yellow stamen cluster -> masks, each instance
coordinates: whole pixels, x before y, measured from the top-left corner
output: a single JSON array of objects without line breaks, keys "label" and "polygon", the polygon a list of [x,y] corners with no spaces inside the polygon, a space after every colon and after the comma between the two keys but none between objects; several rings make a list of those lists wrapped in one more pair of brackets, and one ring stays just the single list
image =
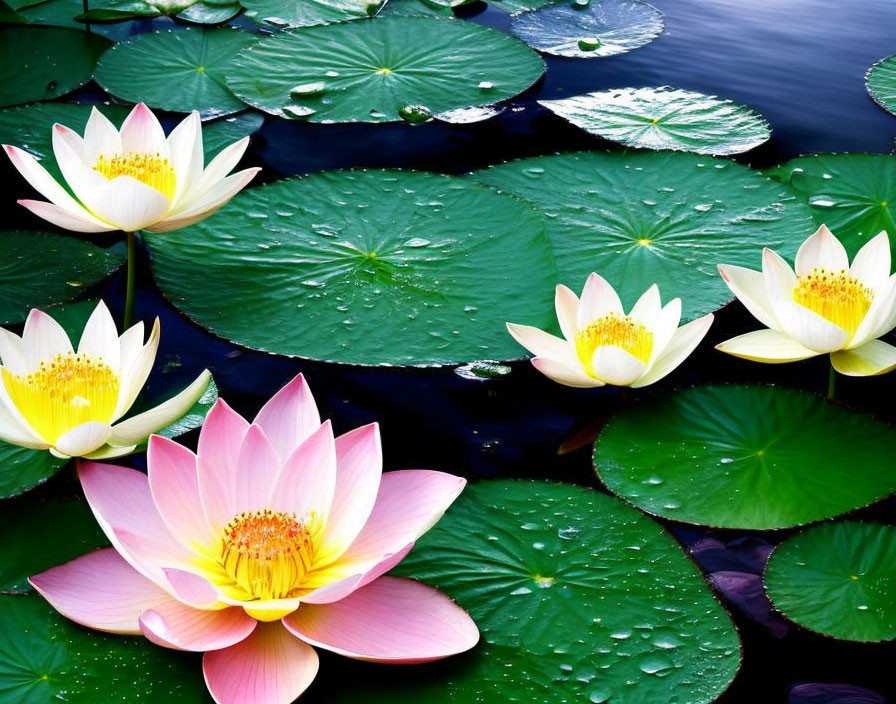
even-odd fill
[{"label": "yellow stamen cluster", "polygon": [[110,156],[100,155],[93,168],[107,179],[111,180],[120,176],[129,176],[155,189],[171,200],[175,192],[176,184],[176,175],[173,167],[168,159],[163,159],[158,153],[154,155],[134,152],[123,154],[117,154]]},{"label": "yellow stamen cluster", "polygon": [[818,314],[851,334],[855,332],[869,310],[873,297],[873,292],[860,281],[845,271],[833,272],[817,266],[813,271],[800,276],[793,293],[795,302]]},{"label": "yellow stamen cluster", "polygon": [[227,573],[237,585],[255,599],[265,600],[292,597],[300,586],[304,576],[311,568],[314,547],[310,521],[299,521],[295,515],[267,510],[247,512],[235,516],[225,528],[222,536],[221,563]]},{"label": "yellow stamen cluster", "polygon": [[595,351],[603,346],[616,346],[628,352],[646,365],[652,355],[654,335],[641,322],[633,320],[630,316],[610,313],[594,320],[576,335],[575,343],[577,354],[586,372],[591,376],[596,378],[592,362]]},{"label": "yellow stamen cluster", "polygon": [[101,358],[70,352],[64,355],[60,354],[50,361],[41,362],[37,370],[25,376],[15,375],[5,368],[1,369],[3,382],[10,399],[31,427],[47,442],[54,443],[65,433],[86,422],[94,421],[111,422],[117,405],[120,387],[120,380],[114,370],[104,363]]}]

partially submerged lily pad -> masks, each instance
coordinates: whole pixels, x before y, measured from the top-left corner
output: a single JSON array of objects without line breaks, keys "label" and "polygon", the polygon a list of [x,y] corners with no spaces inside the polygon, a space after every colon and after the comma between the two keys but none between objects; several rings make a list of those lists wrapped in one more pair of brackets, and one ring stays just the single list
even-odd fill
[{"label": "partially submerged lily pad", "polygon": [[627,88],[596,92],[554,100],[540,100],[540,104],[591,134],[632,147],[660,150],[684,151],[718,156],[745,152],[767,141],[772,133],[765,120],[748,107],[695,92],[663,87],[659,88]]},{"label": "partially submerged lily pad", "polygon": [[286,180],[243,192],[217,214],[177,236],[146,236],[156,280],[164,294],[191,318],[218,335],[253,348],[288,355],[359,364],[412,364],[461,363],[481,359],[506,359],[518,356],[518,348],[503,328],[504,321],[519,319],[537,325],[551,326],[553,287],[557,276],[545,236],[543,218],[527,204],[466,180],[426,173],[390,171],[342,171]]},{"label": "partially submerged lily pad", "polygon": [[[401,120],[400,111],[408,106],[423,106],[434,114],[462,107],[486,105],[518,95],[538,80],[545,68],[540,57],[519,41],[499,31],[469,23],[418,17],[388,17],[368,22],[352,22],[291,30],[264,39],[238,54],[228,73],[227,84],[236,96],[257,108],[284,117],[306,119],[313,122],[392,122]],[[324,89],[315,95],[293,97],[295,86],[324,82]],[[479,87],[484,81],[492,85],[488,91]]]},{"label": "partially submerged lily pad", "polygon": [[102,23],[111,23],[165,16],[169,16],[196,24],[218,24],[231,19],[242,11],[242,6],[232,0],[149,0],[106,0],[92,3],[89,9],[75,18],[81,22]]},{"label": "partially submerged lily pad", "polygon": [[771,555],[765,576],[767,593],[773,602],[789,619],[806,628],[837,638],[857,641],[872,642],[896,639],[896,526],[849,521],[815,526],[782,542]]},{"label": "partially submerged lily pad", "polygon": [[807,209],[787,189],[734,162],[680,153],[618,153],[580,152],[515,161],[473,173],[472,178],[528,199],[548,215],[548,233],[561,277],[560,282],[579,292],[590,272],[597,271],[615,287],[626,306],[631,306],[652,282],[658,284],[663,300],[682,297],[684,319],[689,320],[718,309],[732,298],[729,290],[717,272],[717,263],[722,262],[757,268],[763,246],[771,247],[786,257],[793,257],[800,243],[815,230]]},{"label": "partially submerged lily pad", "polygon": [[242,4],[246,9],[246,16],[260,23],[280,28],[285,27],[306,27],[366,18],[375,15],[383,4],[380,0],[302,0],[298,3],[294,0],[243,0]]},{"label": "partially submerged lily pad", "polygon": [[796,526],[836,516],[868,505],[896,491],[896,476],[888,467],[896,437],[896,429],[864,415],[849,411],[810,393],[763,386],[722,386],[693,388],[670,393],[618,412],[608,423],[595,444],[594,463],[599,477],[610,490],[650,514],[701,525],[742,529],[772,529]]},{"label": "partially submerged lily pad", "polygon": [[581,8],[569,2],[559,2],[536,10],[515,15],[511,24],[511,32],[534,48],[544,53],[581,58],[597,58],[621,54],[640,47],[652,41],[662,33],[664,26],[662,14],[653,6],[639,0],[593,0]]},{"label": "partially submerged lily pad", "polygon": [[866,87],[873,100],[890,113],[896,115],[896,56],[891,56],[875,63],[868,71],[866,75]]}]

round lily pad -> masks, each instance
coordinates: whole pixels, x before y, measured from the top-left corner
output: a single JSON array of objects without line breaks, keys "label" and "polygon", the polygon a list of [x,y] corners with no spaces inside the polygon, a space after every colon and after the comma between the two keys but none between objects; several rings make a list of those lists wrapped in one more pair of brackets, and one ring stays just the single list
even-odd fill
[{"label": "round lily pad", "polygon": [[890,113],[896,115],[896,56],[891,56],[875,63],[868,71],[866,75],[866,87],[873,100]]},{"label": "round lily pad", "polygon": [[589,93],[556,100],[543,100],[538,102],[553,112],[590,133],[628,146],[647,149],[684,151],[718,156],[748,151],[768,140],[771,133],[766,121],[748,107],[695,92],[664,87],[660,88],[628,88]]},{"label": "round lily pad", "polygon": [[769,560],[765,576],[766,590],[773,603],[791,620],[805,628],[837,638],[856,641],[871,642],[896,639],[896,526],[848,521],[818,525],[790,538],[775,549]]},{"label": "round lily pad", "polygon": [[41,232],[19,231],[0,232],[0,249],[3,253],[0,263],[0,324],[23,322],[31,308],[43,309],[52,304],[66,302],[72,300],[116,270],[123,262],[124,254],[120,246],[104,249],[93,245],[81,238]]},{"label": "round lily pad", "polygon": [[42,483],[58,472],[69,461],[54,457],[47,451],[33,450],[13,445],[0,441],[0,466],[4,470],[0,474],[0,500],[19,495]]},{"label": "round lily pad", "polygon": [[0,106],[5,106],[52,99],[73,91],[90,80],[99,56],[110,44],[109,40],[92,33],[60,27],[27,27],[17,26],[0,30]]},{"label": "round lily pad", "polygon": [[146,235],[155,277],[164,294],[189,317],[222,337],[259,350],[355,364],[434,364],[517,357],[520,351],[504,330],[504,321],[518,319],[549,327],[554,316],[552,302],[556,273],[544,232],[544,218],[525,203],[466,180],[426,173],[391,171],[342,171],[283,181],[242,192],[217,214],[175,237]]},{"label": "round lily pad", "polygon": [[664,26],[662,14],[653,6],[639,0],[591,0],[584,8],[568,2],[556,3],[543,8],[515,15],[511,23],[511,32],[537,50],[549,54],[582,58],[597,58],[621,54],[643,46],[655,39],[662,33]]},{"label": "round lily pad", "polygon": [[340,668],[341,687],[328,688],[337,702],[384,702],[399,699],[430,704],[503,704],[507,702],[640,704],[705,703],[714,701],[733,679],[740,662],[739,640],[729,618],[678,544],[661,526],[614,498],[588,489],[543,482],[493,481],[470,486],[395,571],[439,588],[470,613],[482,633],[480,644],[467,655],[429,666],[425,672],[404,671],[375,688],[368,677],[353,676]]},{"label": "round lily pad", "polygon": [[378,13],[378,17],[398,16],[443,17],[452,18],[454,14],[452,5],[441,3],[434,0],[387,0]]},{"label": "round lily pad", "polygon": [[538,9],[553,4],[559,0],[492,0],[488,2],[488,6],[497,8],[514,15],[520,13]]},{"label": "round lily pad", "polygon": [[365,18],[375,15],[381,6],[379,0],[303,0],[299,2],[292,0],[246,0],[242,3],[246,10],[246,16],[258,22],[276,27],[306,27]]},{"label": "round lily pad", "polygon": [[759,268],[762,248],[768,245],[786,257],[793,257],[800,243],[815,230],[807,209],[785,188],[740,165],[728,161],[681,153],[613,153],[583,152],[519,160],[474,173],[473,178],[528,199],[548,215],[548,233],[563,283],[580,292],[589,273],[597,271],[615,286],[626,306],[631,306],[650,285],[657,282],[663,298],[682,297],[684,319],[690,320],[719,308],[732,298],[717,270],[718,262]]},{"label": "round lily pad", "polygon": [[160,31],[139,35],[128,41],[117,44],[102,56],[96,70],[95,80],[112,95],[130,102],[145,102],[152,107],[178,112],[198,110],[204,119],[215,117],[244,109],[245,105],[230,92],[225,84],[228,63],[239,51],[256,42],[256,37],[246,32],[228,28],[204,29],[188,28]]},{"label": "round lily pad", "polygon": [[781,388],[758,386],[698,387],[670,393],[621,411],[610,420],[595,444],[594,463],[599,477],[609,489],[648,513],[690,523],[726,528],[772,529],[796,526],[836,516],[870,504],[896,491],[896,476],[890,469],[890,459],[896,439],[896,430],[885,423],[845,409],[812,394]]},{"label": "round lily pad", "polygon": [[859,154],[827,154],[796,158],[764,173],[786,184],[808,205],[817,224],[826,224],[844,245],[852,258],[868,240],[884,229],[889,233],[892,252],[896,255],[896,156]]},{"label": "round lily pad", "polygon": [[[517,95],[538,80],[544,70],[544,61],[521,42],[499,31],[471,23],[447,21],[431,18],[401,16],[297,29],[276,34],[239,53],[228,71],[227,84],[234,94],[251,105],[280,116],[320,122],[388,122],[401,120],[400,110],[409,106],[421,106],[434,114],[461,107],[490,104]],[[298,89],[316,85],[316,91]]]},{"label": "round lily pad", "polygon": [[4,701],[19,704],[44,704],[55,701],[64,701],[73,704],[128,704],[136,700],[146,704],[211,704],[203,681],[200,656],[159,647],[140,637],[117,636],[81,628],[58,614],[38,595],[0,596],[0,696]]}]

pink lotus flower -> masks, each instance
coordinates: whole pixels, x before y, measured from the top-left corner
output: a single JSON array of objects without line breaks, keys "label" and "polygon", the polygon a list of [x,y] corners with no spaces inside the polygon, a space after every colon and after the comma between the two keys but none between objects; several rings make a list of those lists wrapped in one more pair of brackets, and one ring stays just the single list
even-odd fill
[{"label": "pink lotus flower", "polygon": [[199,438],[198,455],[164,437],[152,436],[148,451],[148,476],[132,469],[85,462],[78,471],[86,497],[113,547],[99,550],[33,577],[30,582],[61,614],[83,625],[112,633],[141,634],[162,647],[205,652],[203,670],[208,689],[218,704],[289,704],[306,689],[319,669],[314,645],[354,658],[387,663],[422,663],[473,648],[480,634],[469,616],[442,593],[415,581],[382,576],[409,552],[417,538],[434,524],[464,488],[464,479],[440,472],[417,470],[383,473],[378,425],[367,425],[334,439],[329,421],[321,424],[314,401],[301,374],[274,396],[250,424],[219,399],[208,416]]}]

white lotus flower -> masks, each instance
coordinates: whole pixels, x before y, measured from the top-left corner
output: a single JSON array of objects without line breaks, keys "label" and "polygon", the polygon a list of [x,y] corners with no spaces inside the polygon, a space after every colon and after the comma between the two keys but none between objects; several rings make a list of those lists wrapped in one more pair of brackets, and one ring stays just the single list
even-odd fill
[{"label": "white lotus flower", "polygon": [[768,363],[784,363],[829,353],[833,367],[843,375],[864,376],[881,374],[896,368],[896,348],[876,339],[896,327],[896,275],[890,275],[891,255],[887,232],[881,232],[862,247],[850,266],[846,250],[826,226],[822,226],[800,246],[795,262],[795,272],[779,255],[767,248],[763,251],[762,272],[731,265],[720,265],[719,269],[728,286],[753,316],[768,328],[735,337],[718,345],[717,349],[738,357]]},{"label": "white lotus flower", "polygon": [[150,373],[158,348],[160,329],[157,318],[148,341],[144,344],[144,326],[140,321],[119,337],[113,319],[101,300],[86,324],[76,352],[63,328],[46,313],[33,309],[27,318],[22,338],[0,327],[0,441],[35,449],[48,449],[58,457],[108,458],[130,453],[150,435],[182,417],[202,396],[209,384],[211,374],[206,370],[185,390],[153,409],[116,423],[131,407]]},{"label": "white lotus flower", "polygon": [[17,201],[40,217],[64,229],[90,233],[116,230],[166,232],[188,226],[214,213],[250,182],[260,168],[250,168],[228,176],[246,150],[250,138],[246,137],[222,150],[205,168],[201,124],[198,112],[193,112],[166,137],[160,123],[144,103],[139,103],[127,116],[120,131],[94,107],[82,137],[64,125],[54,124],[52,134],[55,159],[72,195],[49,174],[30,153],[13,146],[3,145],[11,161],[32,187],[50,201],[24,200]]},{"label": "white lotus flower", "polygon": [[624,313],[620,299],[611,285],[596,273],[591,273],[583,290],[581,301],[567,286],[557,285],[554,305],[564,340],[534,327],[507,323],[508,330],[515,339],[535,355],[531,363],[545,375],[561,384],[576,387],[596,387],[608,384],[620,386],[642,387],[659,381],[682,363],[702,340],[712,323],[713,315],[709,314],[680,327],[681,301],[677,297],[662,307],[658,288],[654,283],[639,299],[628,314]]}]

